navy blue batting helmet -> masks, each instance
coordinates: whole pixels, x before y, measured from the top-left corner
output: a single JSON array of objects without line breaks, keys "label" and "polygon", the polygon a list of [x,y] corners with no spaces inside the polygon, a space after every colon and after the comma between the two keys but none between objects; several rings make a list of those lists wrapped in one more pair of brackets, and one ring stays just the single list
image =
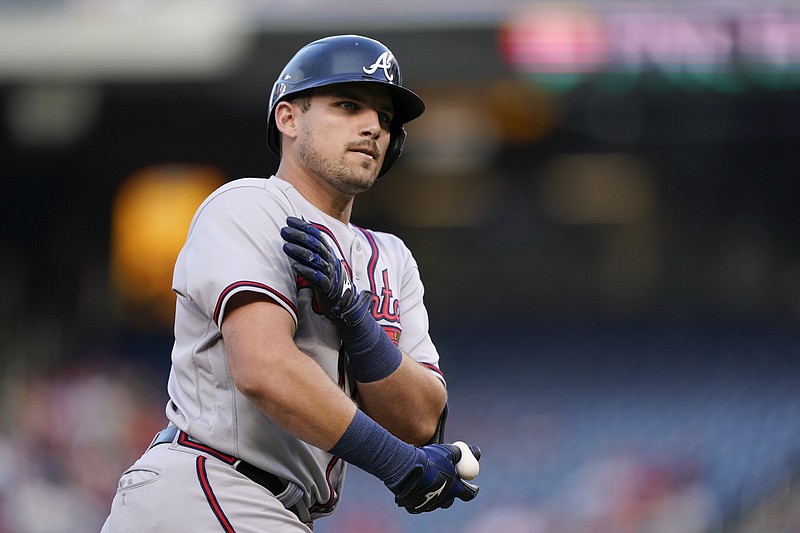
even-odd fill
[{"label": "navy blue batting helmet", "polygon": [[317,40],[308,44],[299,50],[286,65],[273,86],[269,104],[267,140],[270,148],[276,155],[280,155],[280,134],[275,124],[274,111],[278,103],[309,89],[340,83],[377,83],[387,88],[393,98],[394,116],[390,129],[390,143],[378,176],[385,174],[401,154],[406,135],[404,124],[420,116],[425,111],[424,103],[416,94],[403,86],[400,68],[391,51],[383,44],[373,39],[357,35],[338,35]]}]

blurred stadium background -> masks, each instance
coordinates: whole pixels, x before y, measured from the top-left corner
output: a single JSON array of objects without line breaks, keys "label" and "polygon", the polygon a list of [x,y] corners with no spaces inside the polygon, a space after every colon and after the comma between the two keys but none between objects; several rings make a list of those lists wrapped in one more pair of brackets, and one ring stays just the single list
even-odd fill
[{"label": "blurred stadium background", "polygon": [[797,188],[800,135],[800,4],[796,1],[597,0],[576,2],[441,0],[366,3],[347,0],[0,0],[0,366],[0,533],[83,533],[100,530],[119,475],[161,427],[172,323],[171,268],[194,208],[211,188],[234,177],[270,174],[277,162],[264,143],[267,94],[281,66],[299,46],[328,33],[362,33],[386,42],[401,60],[406,84],[425,98],[429,111],[409,128],[407,150],[391,174],[358,202],[354,222],[395,232],[415,251],[427,289],[427,302],[452,396],[448,436],[483,446],[479,499],[417,518],[400,512],[377,481],[353,469],[340,511],[316,526],[322,533],[358,532],[575,533],[794,533],[800,531],[800,213]]}]

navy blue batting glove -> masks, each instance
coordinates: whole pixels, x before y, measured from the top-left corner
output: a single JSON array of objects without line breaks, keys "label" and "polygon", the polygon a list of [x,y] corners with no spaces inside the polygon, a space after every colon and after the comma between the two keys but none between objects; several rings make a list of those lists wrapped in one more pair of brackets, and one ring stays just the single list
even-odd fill
[{"label": "navy blue batting glove", "polygon": [[[457,473],[456,466],[461,457],[461,451],[458,447],[448,444],[435,444],[417,448],[416,458],[409,471],[397,482],[385,485],[395,494],[395,502],[413,515],[441,508],[448,509],[458,497],[465,502],[474,499],[478,493],[479,487],[462,480]],[[480,458],[480,450],[473,446],[476,458]]]},{"label": "navy blue batting glove", "polygon": [[284,253],[293,260],[292,267],[295,272],[309,283],[319,307],[325,316],[339,325],[354,326],[359,324],[368,314],[373,295],[368,291],[358,292],[352,283],[348,273],[318,228],[304,220],[294,217],[287,217],[287,226],[281,229],[281,236],[286,242],[283,246]]}]

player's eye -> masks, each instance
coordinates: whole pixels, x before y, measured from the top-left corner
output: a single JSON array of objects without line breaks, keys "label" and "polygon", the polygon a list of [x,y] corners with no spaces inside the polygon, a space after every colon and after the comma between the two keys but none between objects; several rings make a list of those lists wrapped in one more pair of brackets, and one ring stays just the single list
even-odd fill
[{"label": "player's eye", "polygon": [[[343,100],[335,103],[336,106],[347,111],[353,112],[357,112],[364,109],[360,103],[352,100]],[[388,129],[393,119],[393,115],[388,112],[376,110],[379,121],[382,127]]]},{"label": "player's eye", "polygon": [[342,108],[347,110],[354,111],[358,109],[359,108],[357,104],[355,102],[351,101],[342,101],[337,103],[338,106]]},{"label": "player's eye", "polygon": [[388,128],[391,123],[393,118],[390,114],[382,112],[379,112],[378,115],[380,121],[382,125],[386,126]]}]

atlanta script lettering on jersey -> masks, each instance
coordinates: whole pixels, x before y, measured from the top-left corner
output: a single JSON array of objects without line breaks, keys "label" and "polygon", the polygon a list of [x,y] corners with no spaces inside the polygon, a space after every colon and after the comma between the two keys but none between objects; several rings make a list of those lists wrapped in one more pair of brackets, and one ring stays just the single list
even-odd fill
[{"label": "atlanta script lettering on jersey", "polygon": [[393,297],[393,292],[390,286],[388,269],[383,269],[382,276],[383,286],[379,294],[373,296],[373,306],[372,313],[376,320],[386,320],[392,322],[399,322],[400,318],[399,305],[398,299]]},{"label": "atlanta script lettering on jersey", "polygon": [[[400,323],[400,317],[399,300],[394,296],[390,283],[388,268],[382,271],[382,286],[378,294],[373,294],[372,300],[371,311],[372,316],[377,320],[383,320],[395,323]],[[296,284],[298,288],[310,288],[310,284],[300,276],[296,276]],[[312,301],[312,308],[315,313],[319,315],[324,314],[315,297]],[[350,272],[349,266],[343,261],[345,268]]]}]

